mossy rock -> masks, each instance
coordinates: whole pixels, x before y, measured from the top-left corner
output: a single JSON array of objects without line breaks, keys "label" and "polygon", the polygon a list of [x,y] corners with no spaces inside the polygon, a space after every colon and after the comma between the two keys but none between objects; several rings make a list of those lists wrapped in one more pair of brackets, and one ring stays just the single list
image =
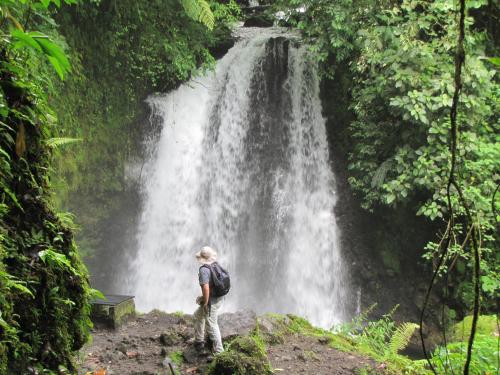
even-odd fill
[{"label": "mossy rock", "polygon": [[249,17],[244,23],[244,27],[272,27],[274,23],[274,19],[272,16],[265,14],[261,14],[263,15],[257,15]]},{"label": "mossy rock", "polygon": [[211,365],[209,366],[207,374],[218,375],[258,375],[272,374],[271,367],[263,343],[259,337],[249,336],[244,337],[238,337],[232,341],[227,351],[217,355]]},{"label": "mossy rock", "polygon": [[182,338],[179,333],[178,333],[174,330],[170,329],[160,334],[159,339],[160,343],[165,346],[173,346],[179,344],[182,340]]},{"label": "mossy rock", "polygon": [[[497,321],[495,315],[483,315],[479,317],[476,330],[476,334],[480,334],[484,335],[489,336],[497,334]],[[452,329],[452,337],[453,341],[463,341],[469,337],[472,324],[472,316],[467,316],[460,322],[455,324]]]}]

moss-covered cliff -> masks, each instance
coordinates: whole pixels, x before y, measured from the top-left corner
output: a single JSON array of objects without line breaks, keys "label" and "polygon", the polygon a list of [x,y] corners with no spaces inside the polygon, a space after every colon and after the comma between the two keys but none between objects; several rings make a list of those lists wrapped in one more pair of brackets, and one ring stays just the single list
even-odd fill
[{"label": "moss-covered cliff", "polygon": [[[49,177],[51,155],[56,142],[51,137],[54,132],[55,117],[47,102],[48,83],[58,79],[48,63],[62,76],[70,69],[61,50],[47,35],[32,30],[41,29],[57,37],[55,32],[46,22],[50,17],[46,5],[36,2],[30,5],[14,2],[2,2],[0,10],[2,38],[0,42],[0,294],[0,374],[38,373],[45,371],[74,370],[73,355],[86,341],[91,323],[88,316],[90,291],[86,269],[80,261],[73,239],[72,230],[66,216],[55,212],[51,199]],[[37,6],[36,14],[31,14],[31,6]],[[26,20],[24,28],[18,20]]]}]

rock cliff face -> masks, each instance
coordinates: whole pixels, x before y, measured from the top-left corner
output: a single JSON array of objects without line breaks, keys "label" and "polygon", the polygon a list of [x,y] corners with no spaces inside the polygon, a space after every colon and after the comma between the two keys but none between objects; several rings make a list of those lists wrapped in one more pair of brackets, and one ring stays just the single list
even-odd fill
[{"label": "rock cliff face", "polygon": [[[322,82],[322,100],[323,114],[326,118],[332,166],[336,176],[336,185],[339,197],[335,210],[340,228],[342,249],[351,269],[352,292],[355,296],[358,312],[376,303],[375,314],[385,314],[399,303],[400,307],[396,312],[395,318],[404,321],[418,321],[419,315],[427,285],[430,279],[430,266],[422,257],[424,247],[438,229],[416,215],[412,205],[395,209],[380,207],[371,212],[362,209],[360,199],[349,185],[348,156],[353,146],[348,127],[354,117],[348,108],[352,104],[349,98],[349,75],[339,67],[334,81],[326,79]],[[432,299],[437,302],[438,298],[435,294]]]}]

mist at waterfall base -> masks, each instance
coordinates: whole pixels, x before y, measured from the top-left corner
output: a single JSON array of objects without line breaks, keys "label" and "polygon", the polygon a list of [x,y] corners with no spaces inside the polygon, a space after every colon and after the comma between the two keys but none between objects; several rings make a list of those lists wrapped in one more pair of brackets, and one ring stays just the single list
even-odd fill
[{"label": "mist at waterfall base", "polygon": [[294,313],[306,317],[319,326],[327,327],[345,319],[348,294],[334,209],[336,197],[334,179],[330,164],[326,132],[319,96],[319,82],[314,63],[309,59],[307,47],[279,29],[246,29],[246,34],[217,64],[215,71],[189,82],[169,94],[151,97],[148,101],[154,113],[162,122],[161,134],[148,144],[150,156],[142,170],[142,211],[137,231],[138,248],[130,262],[126,282],[129,291],[135,295],[139,311],[155,309],[191,312],[196,308],[195,299],[200,293],[197,277],[198,267],[194,254],[205,244],[218,249],[219,261],[231,274],[232,288],[225,302],[225,311],[248,309],[258,312]]}]

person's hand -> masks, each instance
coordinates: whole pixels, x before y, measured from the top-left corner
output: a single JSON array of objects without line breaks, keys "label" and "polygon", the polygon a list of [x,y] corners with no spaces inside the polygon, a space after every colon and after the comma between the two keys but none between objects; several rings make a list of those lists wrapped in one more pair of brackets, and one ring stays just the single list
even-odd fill
[{"label": "person's hand", "polygon": [[206,315],[207,314],[209,313],[209,306],[207,305],[203,305],[203,309]]}]

